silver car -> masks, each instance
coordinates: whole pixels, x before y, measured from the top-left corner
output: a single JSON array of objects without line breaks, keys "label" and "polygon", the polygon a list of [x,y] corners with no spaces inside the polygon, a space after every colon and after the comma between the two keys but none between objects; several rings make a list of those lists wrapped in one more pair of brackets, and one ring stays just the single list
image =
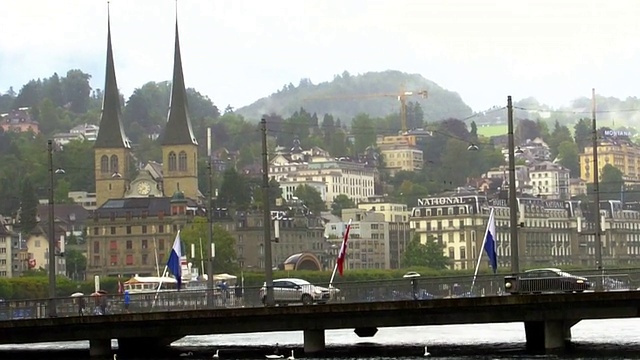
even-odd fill
[{"label": "silver car", "polygon": [[[273,290],[275,303],[284,305],[289,304],[301,303],[305,305],[310,305],[316,303],[323,304],[331,300],[331,291],[327,288],[314,285],[305,280],[294,278],[273,279]],[[260,290],[260,296],[263,304],[266,304],[266,282]]]}]

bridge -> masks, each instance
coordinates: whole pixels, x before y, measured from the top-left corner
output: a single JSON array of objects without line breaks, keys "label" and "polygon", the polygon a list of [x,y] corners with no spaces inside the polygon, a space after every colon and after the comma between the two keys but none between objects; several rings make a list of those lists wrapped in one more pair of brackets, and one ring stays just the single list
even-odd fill
[{"label": "bridge", "polygon": [[37,318],[0,321],[0,344],[89,340],[91,356],[103,356],[111,354],[111,339],[118,339],[119,353],[131,354],[153,350],[160,351],[177,339],[190,335],[286,331],[304,331],[304,350],[306,354],[322,352],[325,348],[324,330],[353,328],[361,336],[373,336],[379,327],[518,322],[524,323],[527,348],[533,351],[562,349],[571,337],[571,327],[582,320],[638,317],[640,313],[640,291],[613,291],[570,294],[511,295],[421,300],[401,300],[343,303],[303,306],[224,308],[111,314],[104,316],[72,316],[53,318]]}]

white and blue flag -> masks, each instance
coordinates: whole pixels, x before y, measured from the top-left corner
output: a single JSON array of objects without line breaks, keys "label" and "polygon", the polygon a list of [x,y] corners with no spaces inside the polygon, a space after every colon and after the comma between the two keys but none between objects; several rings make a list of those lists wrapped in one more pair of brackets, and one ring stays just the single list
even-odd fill
[{"label": "white and blue flag", "polygon": [[177,234],[171,251],[168,259],[167,266],[168,270],[173,274],[177,282],[177,288],[180,289],[181,287],[181,274],[182,270],[181,265],[181,260],[182,254],[181,250],[180,229]]},{"label": "white and blue flag", "polygon": [[494,209],[491,210],[487,226],[486,237],[484,243],[484,249],[486,252],[489,259],[489,263],[494,273],[496,273],[497,269],[497,262],[496,239],[496,229],[495,222]]}]

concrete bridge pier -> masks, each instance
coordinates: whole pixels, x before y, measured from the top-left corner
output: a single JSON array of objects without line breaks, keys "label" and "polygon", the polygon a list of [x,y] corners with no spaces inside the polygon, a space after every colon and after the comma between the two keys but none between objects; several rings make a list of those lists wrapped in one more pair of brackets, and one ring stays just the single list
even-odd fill
[{"label": "concrete bridge pier", "polygon": [[159,354],[164,352],[169,347],[171,343],[179,339],[177,338],[151,337],[142,337],[138,338],[118,338],[118,354],[132,356],[150,354]]},{"label": "concrete bridge pier", "polygon": [[305,354],[311,354],[323,352],[325,349],[325,333],[324,329],[307,329],[303,331],[304,345],[304,350]]},{"label": "concrete bridge pier", "polygon": [[110,357],[112,352],[111,345],[111,339],[89,339],[90,347],[89,351],[90,353],[90,357],[103,357],[101,358]]},{"label": "concrete bridge pier", "polygon": [[527,350],[537,352],[545,351],[564,350],[571,340],[571,327],[576,324],[579,320],[549,320],[545,321],[531,321],[525,322],[526,345]]}]

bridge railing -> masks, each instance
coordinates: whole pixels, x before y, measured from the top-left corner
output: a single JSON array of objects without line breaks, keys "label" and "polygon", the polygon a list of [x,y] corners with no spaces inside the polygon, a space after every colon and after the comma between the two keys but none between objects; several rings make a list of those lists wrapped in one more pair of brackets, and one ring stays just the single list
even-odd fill
[{"label": "bridge railing", "polygon": [[[232,288],[227,289],[166,291],[143,293],[130,293],[127,301],[123,294],[108,294],[99,296],[63,297],[55,299],[57,316],[85,316],[150,312],[249,307],[264,307],[260,294],[260,287]],[[471,289],[472,276],[467,275],[440,277],[415,277],[368,281],[338,281],[333,284],[334,288],[332,302],[347,303],[406,300],[426,300],[440,298],[472,297],[505,295],[505,274],[496,275],[479,275]],[[627,269],[623,270],[585,271],[570,272],[574,275],[585,277],[590,283],[602,282],[605,291],[615,291],[634,290],[640,287],[640,269]],[[49,299],[30,299],[28,300],[8,300],[0,302],[0,321],[48,317]],[[548,282],[540,282],[540,289],[529,289],[530,293],[552,291]],[[328,284],[314,284],[328,288]],[[570,291],[561,287],[556,291]]]}]

